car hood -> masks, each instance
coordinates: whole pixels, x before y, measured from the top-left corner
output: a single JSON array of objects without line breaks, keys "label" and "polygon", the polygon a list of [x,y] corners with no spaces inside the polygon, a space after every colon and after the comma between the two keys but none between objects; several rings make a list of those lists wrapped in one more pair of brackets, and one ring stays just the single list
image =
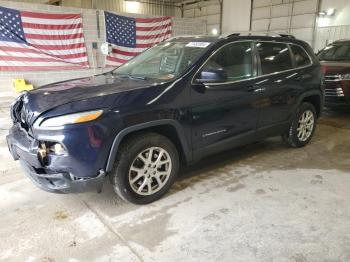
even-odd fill
[{"label": "car hood", "polygon": [[350,73],[350,62],[347,61],[343,62],[333,62],[321,61],[321,64],[325,74],[327,75],[331,75],[342,74]]},{"label": "car hood", "polygon": [[41,114],[43,112],[65,104],[88,99],[102,97],[109,95],[123,92],[153,86],[156,84],[153,80],[132,79],[125,77],[121,78],[110,74],[104,74],[100,75],[71,80],[50,84],[39,88],[26,93],[23,99],[24,106],[37,115]]}]

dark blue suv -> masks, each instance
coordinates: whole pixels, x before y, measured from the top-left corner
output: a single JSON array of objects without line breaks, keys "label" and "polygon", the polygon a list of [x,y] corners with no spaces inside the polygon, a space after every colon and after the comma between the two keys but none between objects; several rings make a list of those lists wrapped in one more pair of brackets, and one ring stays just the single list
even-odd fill
[{"label": "dark blue suv", "polygon": [[188,164],[209,155],[271,136],[281,135],[284,141],[293,147],[302,147],[310,141],[315,130],[316,121],[322,110],[324,98],[322,74],[319,63],[308,44],[285,35],[269,36],[231,34],[224,37],[197,36],[193,37],[175,37],[148,50],[116,69],[104,74],[47,85],[21,95],[12,105],[11,112],[13,125],[7,137],[9,149],[15,160],[20,160],[30,179],[39,187],[50,192],[63,193],[100,190],[105,177],[109,176],[116,193],[124,199],[137,204],[145,204],[160,198],[170,187],[176,179],[180,164]]}]

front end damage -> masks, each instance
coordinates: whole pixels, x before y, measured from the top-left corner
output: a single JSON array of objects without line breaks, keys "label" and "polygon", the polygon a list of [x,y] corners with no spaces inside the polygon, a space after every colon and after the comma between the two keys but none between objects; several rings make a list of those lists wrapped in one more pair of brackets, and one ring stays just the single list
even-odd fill
[{"label": "front end damage", "polygon": [[[13,124],[7,137],[7,142],[9,150],[15,160],[19,160],[26,174],[35,185],[46,191],[56,193],[76,193],[90,191],[101,191],[105,175],[102,163],[100,165],[97,157],[103,143],[99,143],[100,147],[92,146],[89,139],[89,135],[95,129],[92,125],[80,127],[76,127],[72,130],[73,136],[69,136],[64,129],[60,130],[43,130],[37,133],[32,129],[33,125],[35,114],[26,108],[23,102],[25,95],[21,95],[11,106],[11,116]],[[87,157],[82,157],[78,154],[87,154]],[[77,145],[81,147],[80,152],[76,149]]]}]

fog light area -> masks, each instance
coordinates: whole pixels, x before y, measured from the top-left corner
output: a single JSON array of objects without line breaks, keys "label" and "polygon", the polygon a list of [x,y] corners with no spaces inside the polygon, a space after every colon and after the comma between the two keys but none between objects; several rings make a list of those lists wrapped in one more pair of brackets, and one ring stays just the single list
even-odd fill
[{"label": "fog light area", "polygon": [[53,153],[57,155],[61,155],[65,154],[66,151],[65,150],[63,146],[59,143],[54,143],[53,145],[49,146],[49,153]]},{"label": "fog light area", "polygon": [[65,148],[59,143],[55,142],[51,142],[45,141],[47,142],[40,142],[38,150],[38,158],[42,165],[47,165],[47,156],[51,154],[56,155],[64,155],[66,152]]}]

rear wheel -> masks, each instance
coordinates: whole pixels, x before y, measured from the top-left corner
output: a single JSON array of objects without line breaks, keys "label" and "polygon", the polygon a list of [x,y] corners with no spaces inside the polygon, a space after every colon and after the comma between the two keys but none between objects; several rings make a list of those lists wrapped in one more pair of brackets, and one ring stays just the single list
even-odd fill
[{"label": "rear wheel", "polygon": [[179,169],[179,160],[178,153],[175,147],[169,139],[161,135],[154,133],[147,133],[129,137],[121,146],[116,161],[114,171],[111,175],[112,182],[115,192],[123,199],[136,204],[146,204],[154,201],[158,199],[167,192],[175,180]]},{"label": "rear wheel", "polygon": [[290,127],[288,131],[282,135],[282,140],[292,147],[302,147],[309,143],[313,136],[315,131],[316,125],[316,121],[317,117],[315,107],[310,103],[304,101],[298,109],[293,119]]}]

